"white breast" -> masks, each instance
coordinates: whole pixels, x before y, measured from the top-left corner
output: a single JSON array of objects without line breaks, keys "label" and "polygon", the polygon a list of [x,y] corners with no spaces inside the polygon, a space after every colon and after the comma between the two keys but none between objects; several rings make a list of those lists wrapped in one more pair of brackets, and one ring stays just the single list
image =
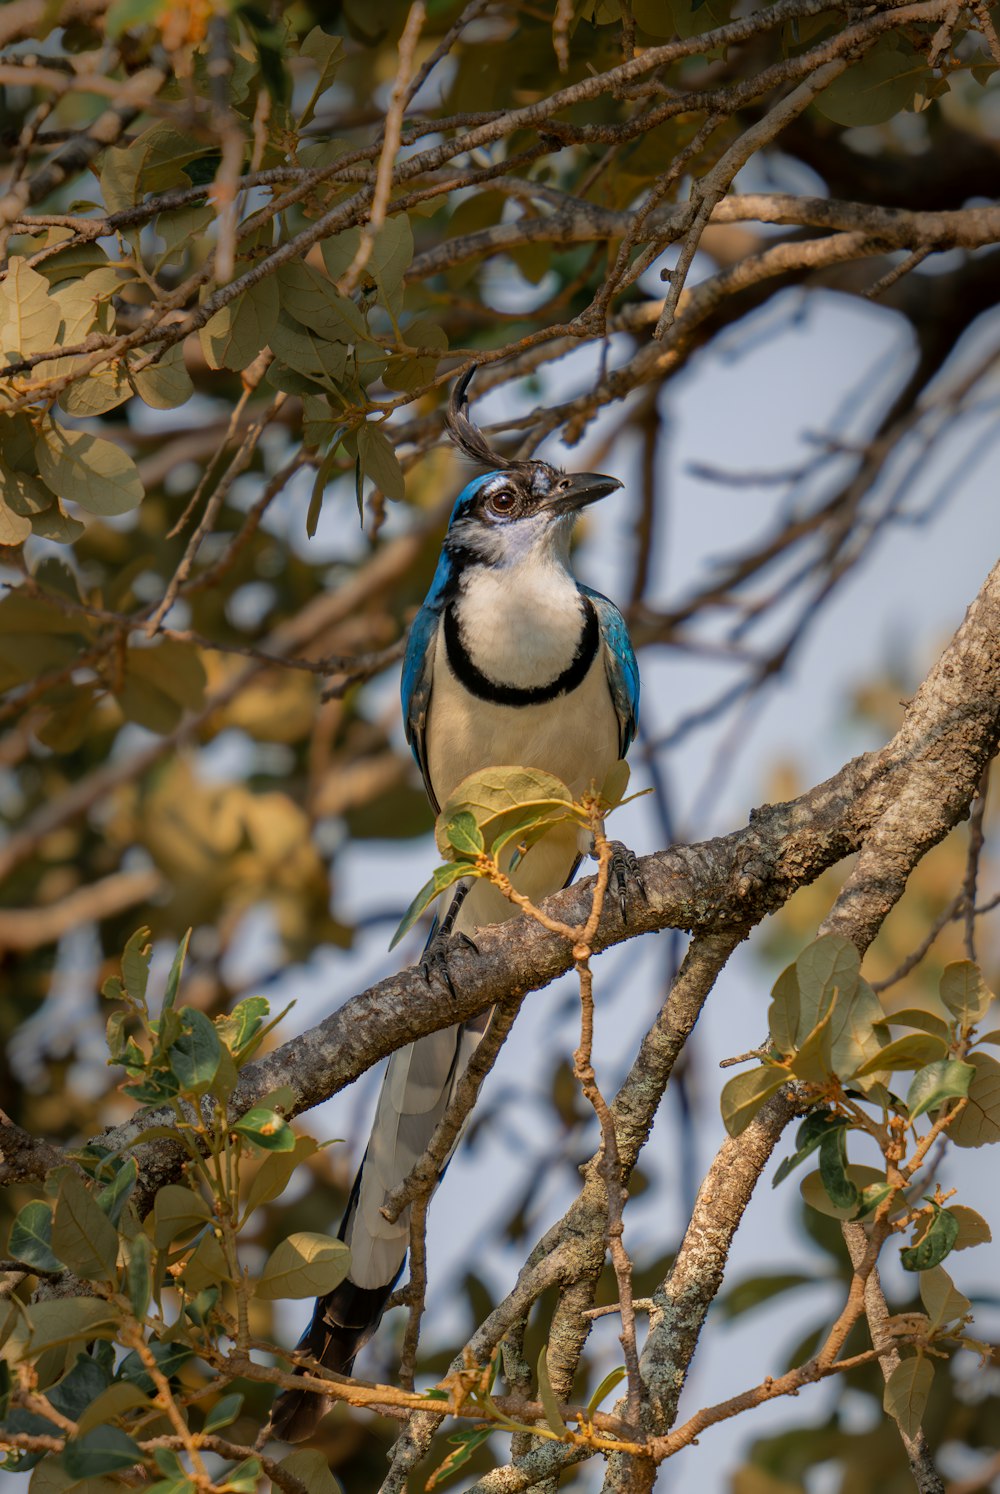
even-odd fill
[{"label": "white breast", "polygon": [[475,665],[494,682],[524,688],[545,684],[559,675],[571,663],[580,640],[584,619],[576,583],[563,565],[547,554],[519,563],[514,576],[510,570],[478,566],[466,574],[455,607],[463,641]]}]

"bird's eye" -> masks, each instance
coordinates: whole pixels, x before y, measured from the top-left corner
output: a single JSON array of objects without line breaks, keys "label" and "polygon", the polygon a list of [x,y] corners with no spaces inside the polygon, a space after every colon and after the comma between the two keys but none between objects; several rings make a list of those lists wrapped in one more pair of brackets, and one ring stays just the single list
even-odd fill
[{"label": "bird's eye", "polygon": [[516,494],[510,489],[502,488],[490,496],[490,505],[497,513],[507,513],[514,507],[516,500]]}]

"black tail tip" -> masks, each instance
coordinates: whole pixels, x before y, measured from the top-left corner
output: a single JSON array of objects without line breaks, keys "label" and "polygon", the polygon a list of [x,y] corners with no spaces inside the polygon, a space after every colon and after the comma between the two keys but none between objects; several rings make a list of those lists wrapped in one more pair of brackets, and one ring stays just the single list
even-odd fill
[{"label": "black tail tip", "polygon": [[273,1405],[270,1418],[270,1434],[279,1440],[292,1443],[304,1441],[313,1435],[331,1403],[326,1397],[312,1392],[296,1390],[286,1390],[277,1397]]}]

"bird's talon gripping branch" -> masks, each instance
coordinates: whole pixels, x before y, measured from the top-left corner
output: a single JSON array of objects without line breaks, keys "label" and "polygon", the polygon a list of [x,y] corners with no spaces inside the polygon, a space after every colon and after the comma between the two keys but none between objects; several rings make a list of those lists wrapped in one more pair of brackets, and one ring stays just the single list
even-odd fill
[{"label": "bird's talon gripping branch", "polygon": [[461,944],[478,954],[479,948],[473,939],[463,931],[452,934],[442,926],[427,945],[418,968],[426,983],[432,986],[435,975],[446,988],[454,1001],[456,994],[448,960],[448,951],[453,942]]},{"label": "bird's talon gripping branch", "polygon": [[622,841],[612,841],[611,875],[618,893],[620,910],[623,924],[628,922],[627,907],[627,894],[630,883],[636,887],[644,901],[648,903],[648,895],[641,873],[637,856]]}]

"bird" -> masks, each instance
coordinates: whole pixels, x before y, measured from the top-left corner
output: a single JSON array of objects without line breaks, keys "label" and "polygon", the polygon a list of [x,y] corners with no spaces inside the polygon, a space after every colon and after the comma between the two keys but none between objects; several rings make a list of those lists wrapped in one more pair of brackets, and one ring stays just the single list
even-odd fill
[{"label": "bird", "polygon": [[[569,542],[580,511],[623,486],[615,477],[592,473],[566,474],[541,459],[508,459],[493,449],[470,415],[467,394],[475,364],[454,385],[447,416],[450,438],[461,453],[488,471],[466,483],[455,503],[430,590],[411,627],[402,674],[402,704],[406,735],[435,815],[465,777],[490,766],[514,765],[545,770],[561,779],[578,798],[625,756],[636,732],[641,683],[625,620],[612,601],[574,578]],[[409,1236],[409,1208],[392,1224],[380,1213],[388,1197],[421,1158],[488,1023],[489,1014],[430,1034],[395,1052],[389,1059],[366,1152],[352,1188],[339,1236],[351,1247],[349,1276],[318,1303],[298,1347],[332,1371],[349,1375],[357,1352],[372,1336],[405,1262]],[[440,976],[448,987],[447,944],[455,934],[471,942],[474,928],[510,919],[517,911],[489,881],[470,878],[457,883],[449,905],[432,931],[420,966],[428,982]],[[521,857],[511,879],[535,901],[568,884],[587,849],[575,824],[556,825]],[[288,1442],[310,1436],[328,1405],[321,1395],[295,1390],[280,1394],[271,1415],[271,1432]],[[629,878],[645,893],[635,856],[616,841],[612,866],[624,919]]]}]

